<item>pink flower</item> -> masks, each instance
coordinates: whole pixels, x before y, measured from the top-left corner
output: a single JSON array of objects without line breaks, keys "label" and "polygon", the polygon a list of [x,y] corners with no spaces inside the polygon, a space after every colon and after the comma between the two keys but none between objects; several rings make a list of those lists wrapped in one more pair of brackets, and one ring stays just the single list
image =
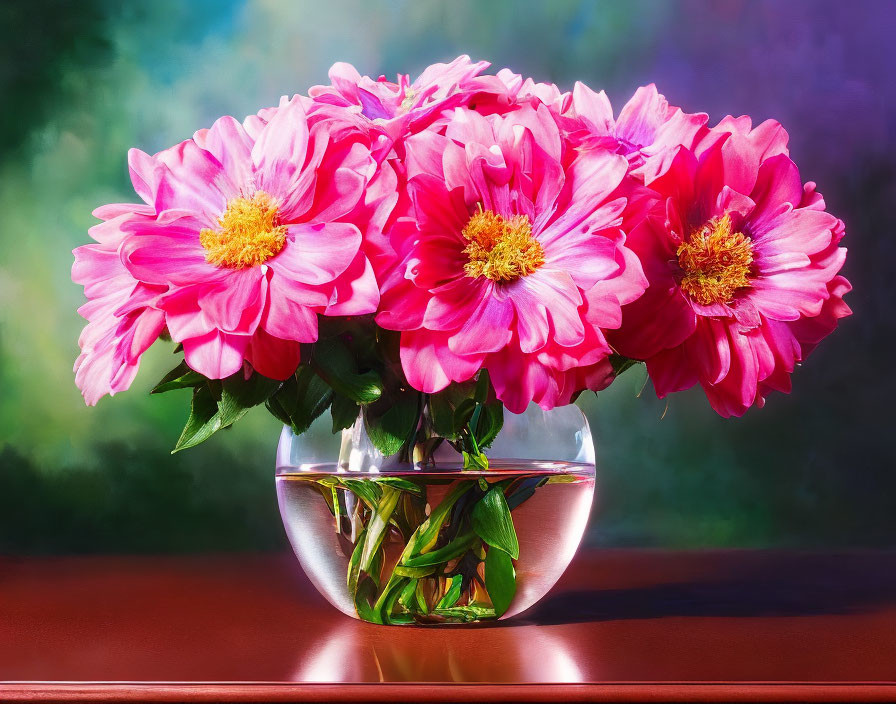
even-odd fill
[{"label": "pink flower", "polygon": [[547,409],[570,398],[582,367],[603,364],[610,351],[601,329],[621,323],[620,304],[636,299],[646,285],[635,255],[624,246],[625,236],[618,226],[627,200],[616,193],[627,172],[626,159],[602,150],[576,151],[568,149],[547,107],[526,105],[505,116],[487,116],[457,108],[443,135],[432,129],[407,138],[410,210],[390,231],[401,263],[383,283],[381,310],[376,321],[384,327],[401,331],[401,361],[410,384],[425,392],[436,392],[454,381],[469,380],[480,368],[488,368],[499,397],[511,411],[522,412],[532,399]]},{"label": "pink flower", "polygon": [[576,82],[569,108],[563,110],[562,126],[569,131],[574,142],[587,145],[607,148],[626,156],[634,169],[641,166],[649,159],[681,145],[691,147],[697,138],[705,132],[704,127],[708,117],[705,113],[690,114],[670,105],[654,84],[640,87],[620,112],[618,118],[614,119],[611,104],[604,91],[596,93],[583,83]]},{"label": "pink flower", "polygon": [[480,84],[475,78],[489,66],[488,62],[472,62],[469,56],[462,55],[448,64],[437,63],[428,67],[415,81],[411,82],[408,75],[399,75],[396,83],[390,82],[382,75],[376,80],[361,75],[352,65],[340,62],[333,65],[329,72],[331,86],[313,86],[308,93],[316,103],[353,108],[369,120],[374,121],[393,141],[425,128],[443,111],[465,104],[469,96]]},{"label": "pink flower", "polygon": [[499,70],[496,76],[504,86],[508,96],[518,103],[528,102],[533,103],[533,107],[537,107],[536,101],[550,107],[555,106],[558,112],[564,112],[568,107],[571,96],[570,92],[561,92],[557,85],[550,83],[537,82],[530,78],[523,78],[521,74],[516,74],[507,68]]},{"label": "pink flower", "polygon": [[126,390],[131,384],[138,370],[140,356],[158,338],[164,327],[164,315],[157,307],[159,298],[167,290],[165,286],[146,285],[134,279],[121,262],[119,248],[124,237],[121,226],[126,220],[137,219],[149,220],[152,216],[152,208],[106,206],[96,210],[93,215],[106,221],[91,228],[89,234],[97,242],[76,248],[72,276],[75,282],[84,285],[88,301],[77,311],[89,321],[78,340],[81,352],[74,366],[76,381],[88,405],[95,405],[101,396]]},{"label": "pink flower", "polygon": [[769,390],[790,391],[789,376],[797,365],[850,311],[841,298],[851,288],[846,280],[838,275],[847,251],[838,245],[844,233],[843,222],[824,211],[824,202],[812,183],[803,186],[796,166],[787,155],[787,134],[779,124],[770,120],[753,129],[749,118],[727,118],[701,138],[693,150],[679,146],[645,170],[646,185],[657,195],[655,205],[643,224],[631,233],[628,244],[638,253],[650,285],[642,298],[624,307],[624,325],[611,335],[611,342],[622,354],[645,361],[659,397],[701,383],[713,408],[722,416],[742,415],[750,406],[763,404]]},{"label": "pink flower", "polygon": [[299,361],[299,344],[317,339],[317,315],[351,315],[375,312],[380,297],[373,269],[363,249],[363,228],[383,219],[374,210],[391,207],[395,197],[376,186],[375,165],[366,133],[331,109],[308,115],[299,96],[275,109],[248,119],[245,125],[227,116],[193,138],[154,156],[133,149],[128,157],[135,190],[149,206],[132,206],[136,213],[152,212],[152,216],[124,219],[120,228],[127,234],[120,246],[120,260],[133,278],[148,286],[168,289],[155,304],[163,313],[171,338],[182,343],[188,366],[210,378],[224,378],[238,371],[246,360],[263,375],[281,379],[291,375]]}]

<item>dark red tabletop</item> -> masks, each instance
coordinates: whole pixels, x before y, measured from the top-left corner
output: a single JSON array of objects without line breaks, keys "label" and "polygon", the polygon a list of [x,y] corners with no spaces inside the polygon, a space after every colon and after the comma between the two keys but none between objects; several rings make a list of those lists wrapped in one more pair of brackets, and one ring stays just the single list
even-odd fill
[{"label": "dark red tabletop", "polygon": [[590,700],[896,699],[896,553],[795,554],[747,551],[679,552],[609,550],[581,553],[556,588],[534,609],[506,623],[475,627],[387,627],[361,623],[337,613],[314,590],[291,555],[230,555],[165,557],[0,558],[0,700],[270,700],[487,701]]}]

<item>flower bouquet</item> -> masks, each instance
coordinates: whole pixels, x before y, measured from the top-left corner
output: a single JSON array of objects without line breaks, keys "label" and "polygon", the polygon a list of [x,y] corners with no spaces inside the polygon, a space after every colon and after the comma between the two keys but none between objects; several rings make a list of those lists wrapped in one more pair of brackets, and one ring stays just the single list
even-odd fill
[{"label": "flower bouquet", "polygon": [[[225,116],[184,142],[151,156],[134,148],[127,156],[132,183],[141,203],[100,206],[89,244],[76,249],[73,278],[87,293],[75,379],[89,405],[130,386],[143,352],[159,338],[172,343],[181,361],[152,390],[192,389],[191,411],[175,451],[195,446],[262,404],[285,426],[278,453],[278,491],[287,532],[305,569],[322,592],[341,610],[377,623],[466,622],[510,616],[535,602],[560,576],[582,536],[593,491],[593,452],[586,422],[572,402],[584,391],[601,391],[630,366],[643,361],[659,398],[699,384],[720,416],[740,416],[774,390],[789,392],[791,372],[850,310],[845,303],[843,223],[829,213],[813,182],[803,184],[780,123],[728,116],[710,128],[707,115],[673,108],[653,85],[641,87],[615,117],[607,96],[578,82],[571,92],[462,58],[427,68],[415,81],[370,79],[345,63],[332,66],[330,81],[239,121]],[[298,438],[327,409],[343,439],[338,461],[319,462]]]}]

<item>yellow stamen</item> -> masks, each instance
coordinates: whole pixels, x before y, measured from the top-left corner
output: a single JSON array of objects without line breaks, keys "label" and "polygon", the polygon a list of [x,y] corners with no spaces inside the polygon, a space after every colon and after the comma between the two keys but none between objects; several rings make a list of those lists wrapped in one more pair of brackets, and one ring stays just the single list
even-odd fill
[{"label": "yellow stamen", "polygon": [[473,278],[483,276],[495,282],[512,282],[537,270],[545,261],[542,245],[532,236],[531,222],[526,215],[517,215],[507,218],[488,210],[483,211],[480,205],[480,210],[472,215],[462,231],[462,235],[469,242],[462,252],[469,258],[464,267],[466,275]]},{"label": "yellow stamen", "polygon": [[680,286],[686,294],[701,304],[730,303],[736,291],[750,285],[750,271],[753,260],[752,245],[750,238],[739,232],[732,232],[731,217],[727,214],[721,218],[714,218],[692,233],[689,239],[682,243],[677,250],[678,262],[684,273]]},{"label": "yellow stamen", "polygon": [[411,88],[407,88],[403,99],[400,105],[401,112],[407,112],[413,107],[416,100],[416,91]]},{"label": "yellow stamen", "polygon": [[251,198],[237,197],[230,200],[224,213],[218,220],[219,230],[205,228],[200,231],[200,243],[207,251],[206,260],[214,266],[238,269],[259,265],[278,254],[286,245],[286,227],[279,224],[277,202],[264,191],[256,191]]}]

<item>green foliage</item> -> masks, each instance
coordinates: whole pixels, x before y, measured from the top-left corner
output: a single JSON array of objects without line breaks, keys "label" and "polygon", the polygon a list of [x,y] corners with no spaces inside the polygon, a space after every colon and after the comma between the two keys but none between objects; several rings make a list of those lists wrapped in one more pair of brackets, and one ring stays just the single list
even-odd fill
[{"label": "green foliage", "polygon": [[195,446],[206,440],[217,431],[230,426],[244,416],[249,409],[263,403],[280,387],[281,383],[267,378],[255,372],[246,380],[242,372],[238,373],[221,381],[207,380],[205,384],[194,388],[190,414],[185,427],[173,451],[175,452]]},{"label": "green foliage", "polygon": [[486,552],[484,576],[486,589],[492,602],[496,617],[503,615],[507,610],[516,592],[516,583],[514,567],[510,555],[504,551],[493,547]]},{"label": "green foliage", "polygon": [[315,419],[319,417],[328,407],[333,397],[333,392],[329,385],[308,365],[300,365],[296,371],[268,401],[267,406],[269,411],[286,425],[290,425],[297,435],[306,431]]},{"label": "green foliage", "polygon": [[[370,439],[381,453],[386,456],[398,453],[405,444],[410,443],[418,422],[420,394],[416,392],[406,392],[369,409],[365,420],[367,432]],[[379,414],[382,405],[387,405],[385,411]]]},{"label": "green foliage", "polygon": [[400,496],[400,491],[388,486],[382,486],[382,494],[368,524],[360,560],[360,566],[362,570],[370,572],[370,567],[376,553],[381,545],[392,514],[396,507]]},{"label": "green foliage", "polygon": [[475,506],[472,513],[472,522],[473,528],[482,540],[492,547],[503,551],[515,559],[519,558],[519,546],[509,508],[502,489],[498,487],[492,487]]},{"label": "green foliage", "polygon": [[[334,490],[333,504],[340,503],[335,493],[338,484],[355,493],[370,510],[356,515],[362,522],[348,566],[347,583],[360,617],[378,623],[410,623],[417,617],[430,615],[430,608],[424,589],[424,583],[441,594],[431,611],[437,617],[457,622],[499,617],[507,611],[516,591],[516,578],[513,559],[519,557],[519,544],[503,492],[519,482],[507,479],[490,484],[481,478],[458,482],[426,518],[422,511],[413,511],[414,501],[426,501],[426,484],[401,480],[387,482],[383,479],[347,480],[340,478],[310,479]],[[381,573],[384,558],[383,539],[390,523],[399,526],[406,545],[387,579]],[[474,602],[473,580],[484,586],[492,606]],[[484,568],[484,584],[480,575],[480,566]]]},{"label": "green foliage", "polygon": [[210,387],[206,382],[203,385],[196,387],[193,392],[190,415],[172,453],[195,446],[207,439],[222,427],[220,417],[218,413],[218,405]]},{"label": "green foliage", "polygon": [[436,605],[435,609],[447,609],[453,607],[456,603],[461,595],[462,583],[462,575],[454,575],[451,579],[450,587],[446,593]]},{"label": "green foliage", "polygon": [[488,448],[498,435],[503,426],[504,418],[504,409],[503,404],[499,402],[495,402],[479,406],[479,415],[474,417],[472,431],[477,439],[477,443],[480,448]]},{"label": "green foliage", "polygon": [[156,394],[183,388],[193,388],[202,385],[207,381],[205,377],[197,372],[193,371],[186,363],[186,361],[181,361],[181,363],[167,374],[154,386],[150,392],[152,394]]},{"label": "green foliage", "polygon": [[615,353],[610,355],[609,360],[613,370],[614,376],[618,377],[627,370],[641,363],[639,360],[631,359]]},{"label": "green foliage", "polygon": [[384,392],[383,382],[379,374],[374,369],[359,373],[357,360],[346,344],[338,338],[320,340],[315,344],[311,364],[317,372],[334,390],[357,403],[367,404],[378,400]]},{"label": "green foliage", "polygon": [[434,431],[440,436],[450,440],[456,440],[469,421],[476,407],[476,402],[472,397],[474,390],[474,385],[468,384],[451,384],[442,391],[429,395],[429,403],[431,419]]},{"label": "green foliage", "polygon": [[333,393],[332,402],[330,407],[332,420],[332,429],[333,433],[337,433],[352,426],[358,418],[360,407],[358,403],[351,399],[339,393]]}]

